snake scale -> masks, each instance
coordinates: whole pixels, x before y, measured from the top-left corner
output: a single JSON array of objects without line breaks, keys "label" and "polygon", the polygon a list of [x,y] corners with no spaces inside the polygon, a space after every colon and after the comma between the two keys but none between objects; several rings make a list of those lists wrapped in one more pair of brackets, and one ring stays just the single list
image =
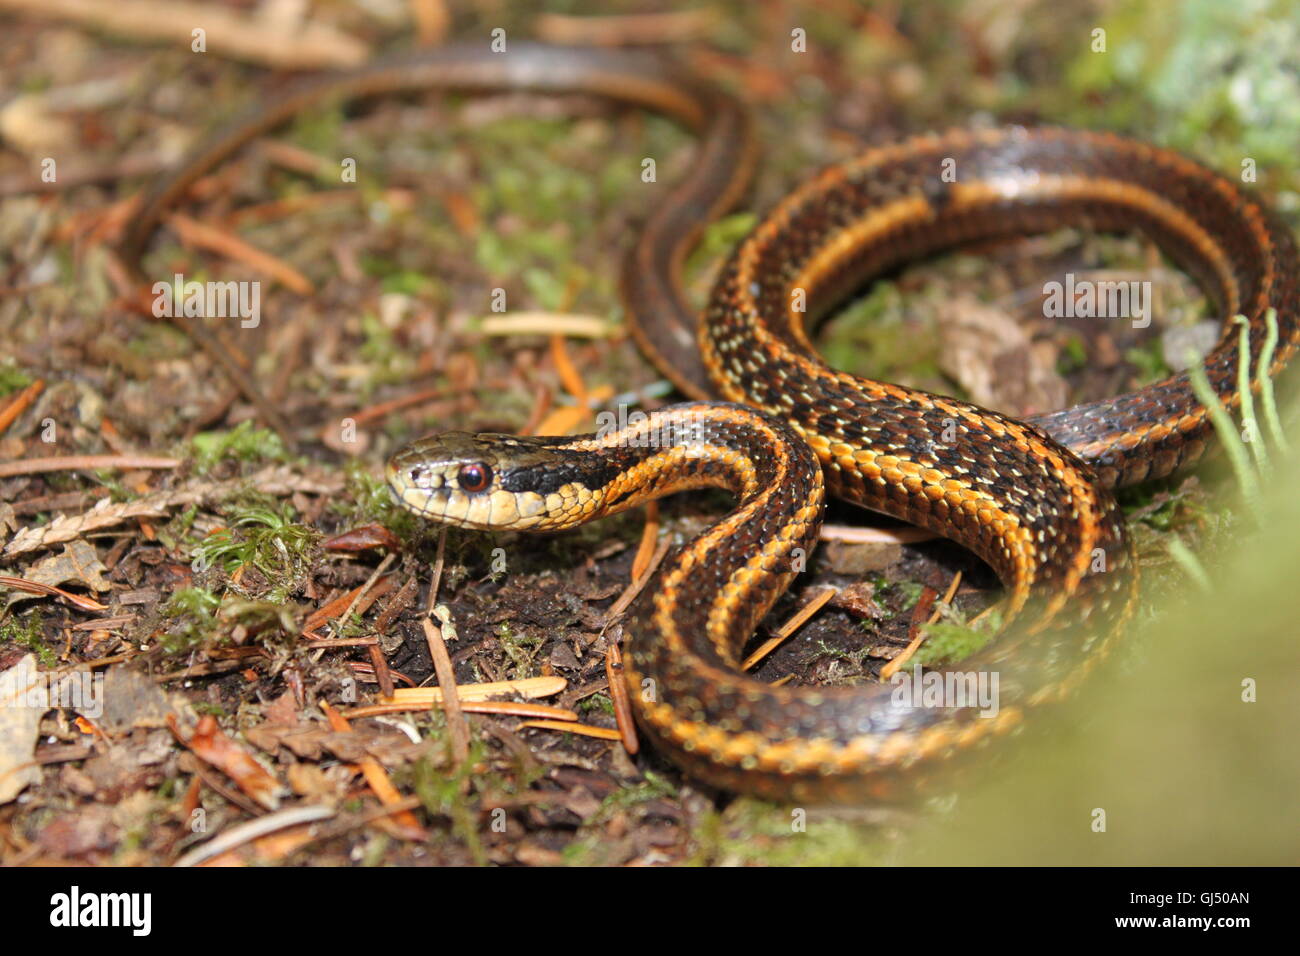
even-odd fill
[{"label": "snake scale", "polygon": [[[1168,474],[1200,457],[1212,435],[1208,416],[1185,372],[1131,393],[1021,421],[957,400],[833,370],[809,341],[816,319],[871,278],[903,263],[973,241],[1028,235],[1066,226],[1144,232],[1200,283],[1224,319],[1223,332],[1204,362],[1210,385],[1230,411],[1237,406],[1238,339],[1230,318],[1241,312],[1251,327],[1249,363],[1260,360],[1266,310],[1276,308],[1279,340],[1267,375],[1278,375],[1300,343],[1300,271],[1293,234],[1242,186],[1175,152],[1112,134],[1051,128],[958,129],[881,146],[817,174],[770,210],[725,263],[701,319],[680,288],[683,262],[704,226],[742,198],[758,159],[752,119],[743,105],[672,60],[642,52],[560,48],[512,42],[504,54],[474,44],[417,52],[303,84],[216,133],[146,195],[124,245],[125,261],[136,264],[159,222],[196,181],[251,140],[322,100],[435,89],[594,93],[674,117],[699,135],[698,153],[685,180],[660,192],[623,266],[621,288],[635,339],[650,359],[693,401],[660,408],[623,425],[585,436],[539,437],[445,433],[407,445],[388,462],[388,482],[404,507],[437,521],[486,529],[561,529],[687,488],[720,487],[735,493],[736,509],[667,558],[626,615],[626,679],[639,722],[656,747],[696,778],[723,788],[793,801],[850,801],[885,792],[897,778],[973,748],[1021,724],[1032,707],[1068,695],[1123,632],[1137,602],[1138,574],[1113,488]],[[992,718],[972,707],[901,703],[891,687],[786,687],[761,683],[740,671],[741,650],[815,545],[828,493],[930,529],[969,548],[992,567],[1007,588],[1004,631],[960,668],[999,675],[1000,705]]]}]

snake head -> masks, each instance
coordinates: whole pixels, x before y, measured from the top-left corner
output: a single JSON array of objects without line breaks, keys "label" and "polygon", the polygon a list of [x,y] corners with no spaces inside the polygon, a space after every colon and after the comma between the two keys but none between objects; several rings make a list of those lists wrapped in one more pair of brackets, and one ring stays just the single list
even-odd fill
[{"label": "snake head", "polygon": [[385,477],[399,505],[432,521],[479,530],[553,530],[571,526],[593,516],[595,499],[600,495],[584,479],[591,467],[579,468],[580,456],[564,446],[571,444],[569,439],[451,431],[431,436],[407,445],[388,460]]}]

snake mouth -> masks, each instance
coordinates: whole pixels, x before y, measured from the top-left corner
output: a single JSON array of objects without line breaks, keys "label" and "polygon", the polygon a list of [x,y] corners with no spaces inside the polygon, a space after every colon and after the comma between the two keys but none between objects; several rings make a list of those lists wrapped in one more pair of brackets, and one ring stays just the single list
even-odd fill
[{"label": "snake mouth", "polygon": [[386,488],[392,501],[399,506],[405,506],[400,492],[393,484],[390,477],[386,482]]},{"label": "snake mouth", "polygon": [[583,478],[576,454],[563,449],[570,439],[450,431],[419,439],[396,452],[387,462],[385,472],[390,491],[400,506],[426,519],[463,528],[488,531],[554,530],[576,524],[594,510],[589,504],[596,497]]},{"label": "snake mouth", "polygon": [[389,492],[395,502],[404,509],[425,518],[447,523],[456,523],[454,516],[447,518],[448,490],[439,477],[417,465],[411,465],[400,461],[400,454],[389,460],[386,466],[386,481]]},{"label": "snake mouth", "polygon": [[421,504],[416,497],[418,491],[408,485],[399,484],[390,473],[387,483],[387,489],[393,502],[405,510],[427,518],[440,518],[440,514],[426,502]]},{"label": "snake mouth", "polygon": [[484,531],[520,530],[530,524],[525,520],[533,515],[521,513],[520,495],[500,490],[492,480],[493,468],[479,457],[449,454],[446,446],[433,440],[424,440],[407,447],[392,457],[386,465],[386,478],[390,494],[400,507],[428,520],[456,527]]}]

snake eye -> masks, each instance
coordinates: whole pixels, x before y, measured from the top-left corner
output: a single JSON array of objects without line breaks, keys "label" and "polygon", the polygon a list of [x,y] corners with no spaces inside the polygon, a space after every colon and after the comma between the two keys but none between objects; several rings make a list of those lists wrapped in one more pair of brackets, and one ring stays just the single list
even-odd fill
[{"label": "snake eye", "polygon": [[478,492],[486,489],[491,479],[491,470],[488,465],[481,463],[463,465],[458,471],[457,479],[461,489],[467,492]]}]

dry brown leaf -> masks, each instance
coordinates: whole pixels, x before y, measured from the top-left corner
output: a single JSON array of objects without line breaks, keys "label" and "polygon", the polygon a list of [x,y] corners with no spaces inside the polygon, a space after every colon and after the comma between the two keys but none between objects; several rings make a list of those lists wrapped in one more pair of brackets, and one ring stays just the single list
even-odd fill
[{"label": "dry brown leaf", "polygon": [[169,715],[168,723],[176,737],[200,759],[219,769],[233,780],[242,791],[262,806],[271,810],[277,809],[286,788],[240,745],[221,730],[215,718],[210,715],[203,716],[189,739],[183,735],[175,718]]},{"label": "dry brown leaf", "polygon": [[282,745],[301,759],[316,761],[327,755],[349,762],[356,762],[371,756],[385,764],[401,763],[410,757],[414,747],[406,737],[399,734],[367,728],[337,731],[323,725],[303,723],[295,726],[273,726],[264,724],[244,730],[244,736],[252,745],[269,754],[275,754]]},{"label": "dry brown leaf", "polygon": [[0,805],[12,801],[27,785],[40,781],[40,768],[32,764],[41,716],[50,708],[43,706],[27,706],[31,701],[30,691],[43,679],[37,670],[35,654],[27,654],[11,668],[0,674]]},{"label": "dry brown leaf", "polygon": [[124,733],[136,728],[161,728],[166,726],[166,717],[176,711],[167,695],[150,677],[124,666],[116,666],[108,669],[105,675],[104,708],[100,720],[101,725],[108,733]]},{"label": "dry brown leaf", "polygon": [[[78,540],[65,545],[62,552],[39,561],[27,570],[22,577],[29,582],[54,587],[69,583],[83,584],[98,592],[109,590],[111,585],[103,576],[108,570],[99,558],[96,549],[86,541]],[[31,599],[38,596],[27,592],[15,591],[9,597],[7,604],[11,605],[19,601]]]},{"label": "dry brown leaf", "polygon": [[166,505],[149,497],[134,502],[116,503],[107,498],[100,501],[88,512],[76,516],[60,515],[46,525],[26,528],[16,534],[3,551],[8,557],[82,537],[86,533],[113,526],[134,517],[161,517],[166,515]]},{"label": "dry brown leaf", "polygon": [[275,725],[292,726],[298,723],[298,705],[292,690],[287,690],[267,705],[264,710],[266,725],[277,726]]},{"label": "dry brown leaf", "polygon": [[1019,417],[1058,409],[1064,405],[1067,397],[1066,383],[1056,371],[1054,356],[1036,346],[1026,326],[1006,311],[986,305],[969,296],[956,296],[942,306],[937,314],[941,344],[939,361],[943,371],[962,385],[975,403]]},{"label": "dry brown leaf", "polygon": [[111,851],[121,838],[119,829],[112,820],[113,812],[112,807],[90,804],[55,817],[38,832],[36,841],[45,852],[58,859],[74,859],[94,853],[105,853]]},{"label": "dry brown leaf", "polygon": [[344,782],[330,777],[318,765],[311,763],[295,763],[290,765],[287,771],[288,782],[295,794],[319,803],[333,804],[342,798],[346,789]]}]

